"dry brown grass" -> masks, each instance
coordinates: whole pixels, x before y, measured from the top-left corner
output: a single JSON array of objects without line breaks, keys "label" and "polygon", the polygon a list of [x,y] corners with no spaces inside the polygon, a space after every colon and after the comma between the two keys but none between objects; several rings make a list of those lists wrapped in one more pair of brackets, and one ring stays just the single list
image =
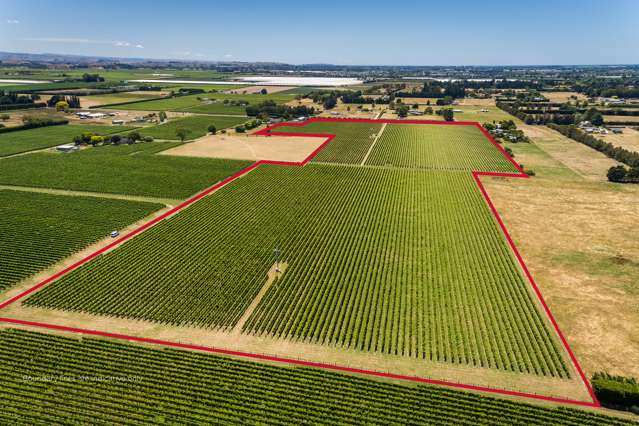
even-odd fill
[{"label": "dry brown grass", "polygon": [[257,160],[296,161],[302,161],[324,142],[324,138],[310,137],[256,136],[245,134],[219,134],[205,136],[197,140],[159,153],[163,155],[170,155],[200,157]]},{"label": "dry brown grass", "polygon": [[561,103],[571,101],[575,100],[570,97],[575,95],[579,101],[587,100],[587,96],[576,92],[565,91],[563,92],[543,92],[542,95],[549,99],[550,102],[557,102]]},{"label": "dry brown grass", "polygon": [[553,130],[545,126],[538,126],[519,124],[519,126],[527,136],[533,139],[536,145],[552,157],[580,175],[591,180],[598,181],[605,181],[607,170],[618,163],[604,155]]},{"label": "dry brown grass", "polygon": [[555,178],[511,179],[484,179],[488,191],[516,242],[567,338],[588,374],[600,371],[639,377],[639,327],[639,283],[639,243],[630,230],[636,226],[636,213],[639,206],[639,187],[587,181],[579,178]]},{"label": "dry brown grass", "polygon": [[639,152],[639,131],[638,131],[628,127],[624,129],[622,134],[616,134],[612,133],[604,135],[598,135],[599,138],[613,144],[615,146],[621,147],[631,151]]}]

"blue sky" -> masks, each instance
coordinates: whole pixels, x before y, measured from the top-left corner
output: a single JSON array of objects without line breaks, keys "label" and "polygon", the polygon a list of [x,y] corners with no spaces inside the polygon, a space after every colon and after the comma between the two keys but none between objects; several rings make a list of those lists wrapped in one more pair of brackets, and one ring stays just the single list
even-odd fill
[{"label": "blue sky", "polygon": [[427,1],[334,1],[330,0],[262,1],[161,1],[64,1],[0,0],[0,51],[39,53],[59,53],[108,56],[214,60],[268,61],[301,63],[439,65],[536,64],[616,64],[639,63],[639,0],[573,0],[497,1],[485,0]]}]

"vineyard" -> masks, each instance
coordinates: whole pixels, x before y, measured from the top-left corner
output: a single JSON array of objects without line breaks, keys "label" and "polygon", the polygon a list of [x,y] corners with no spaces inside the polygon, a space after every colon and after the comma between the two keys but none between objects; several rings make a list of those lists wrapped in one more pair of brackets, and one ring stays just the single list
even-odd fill
[{"label": "vineyard", "polygon": [[379,131],[383,126],[379,123],[330,122],[311,122],[302,127],[294,126],[282,126],[273,131],[278,132],[310,133],[321,134],[332,134],[336,135],[332,141],[320,151],[313,161],[318,162],[349,164],[360,164],[364,158]]},{"label": "vineyard", "polygon": [[251,164],[247,161],[180,157],[156,154],[161,151],[177,146],[179,143],[165,142],[155,142],[131,145],[105,146],[87,149],[77,152],[63,155],[56,153],[35,153],[0,160],[0,184],[38,187],[169,198],[175,199],[186,198],[204,189]]},{"label": "vineyard", "polygon": [[365,164],[370,165],[447,170],[517,172],[513,164],[506,160],[502,153],[491,144],[479,129],[473,126],[429,125],[408,124],[389,124],[375,145]]},{"label": "vineyard", "polygon": [[301,168],[262,166],[242,178],[71,273],[27,299],[28,305],[155,321],[175,325],[191,325],[226,329],[233,327],[266,281],[266,274],[273,263],[272,249],[278,244],[289,266],[284,276],[271,287],[245,326],[244,332],[335,345],[360,350],[555,377],[570,376],[553,337],[536,306],[502,236],[470,173],[312,164]]},{"label": "vineyard", "polygon": [[187,117],[170,121],[169,122],[146,128],[140,130],[141,136],[151,136],[158,139],[178,140],[179,138],[176,134],[176,130],[182,128],[188,131],[187,139],[193,139],[201,137],[207,134],[209,125],[214,125],[218,131],[244,123],[248,119],[244,117],[193,115]]},{"label": "vineyard", "polygon": [[24,279],[105,236],[110,232],[123,227],[143,218],[163,206],[156,204],[97,198],[93,197],[73,197],[5,190],[0,190],[0,258],[0,290],[4,290]]},{"label": "vineyard", "polygon": [[102,135],[106,135],[133,129],[132,127],[120,126],[90,125],[59,125],[53,126],[24,130],[0,134],[0,157],[41,149],[47,148],[58,145],[72,143],[72,138],[85,132],[91,132]]},{"label": "vineyard", "polygon": [[170,424],[369,424],[384,425],[392,424],[597,425],[623,425],[631,422],[586,411],[564,408],[550,408],[431,386],[407,386],[307,368],[294,368],[256,363],[194,352],[144,347],[122,342],[90,338],[77,339],[13,329],[0,330],[0,404],[0,422],[4,424],[129,424],[133,425],[165,423]]}]

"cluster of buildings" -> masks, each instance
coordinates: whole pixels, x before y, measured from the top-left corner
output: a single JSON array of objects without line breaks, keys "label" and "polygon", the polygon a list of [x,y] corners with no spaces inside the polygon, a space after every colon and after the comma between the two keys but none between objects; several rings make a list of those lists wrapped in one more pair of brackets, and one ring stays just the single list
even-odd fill
[{"label": "cluster of buildings", "polygon": [[612,127],[608,128],[601,126],[597,126],[593,125],[590,121],[583,121],[577,126],[586,133],[593,134],[609,134],[610,132],[618,134],[623,132],[623,127]]}]

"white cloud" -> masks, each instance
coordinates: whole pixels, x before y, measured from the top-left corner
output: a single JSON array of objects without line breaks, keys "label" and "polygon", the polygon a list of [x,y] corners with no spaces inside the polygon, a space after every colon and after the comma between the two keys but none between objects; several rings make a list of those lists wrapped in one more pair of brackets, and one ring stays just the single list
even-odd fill
[{"label": "white cloud", "polygon": [[6,23],[11,24],[19,24],[19,20],[15,19],[8,19],[7,18]]},{"label": "white cloud", "polygon": [[51,43],[80,44],[107,44],[112,45],[118,47],[134,47],[142,50],[144,46],[138,43],[132,43],[128,41],[118,40],[101,40],[81,38],[71,38],[49,37],[43,37],[41,38],[24,38],[21,40],[27,41],[31,41]]},{"label": "white cloud", "polygon": [[225,53],[224,58],[231,58],[234,56],[231,54],[226,54]]}]

